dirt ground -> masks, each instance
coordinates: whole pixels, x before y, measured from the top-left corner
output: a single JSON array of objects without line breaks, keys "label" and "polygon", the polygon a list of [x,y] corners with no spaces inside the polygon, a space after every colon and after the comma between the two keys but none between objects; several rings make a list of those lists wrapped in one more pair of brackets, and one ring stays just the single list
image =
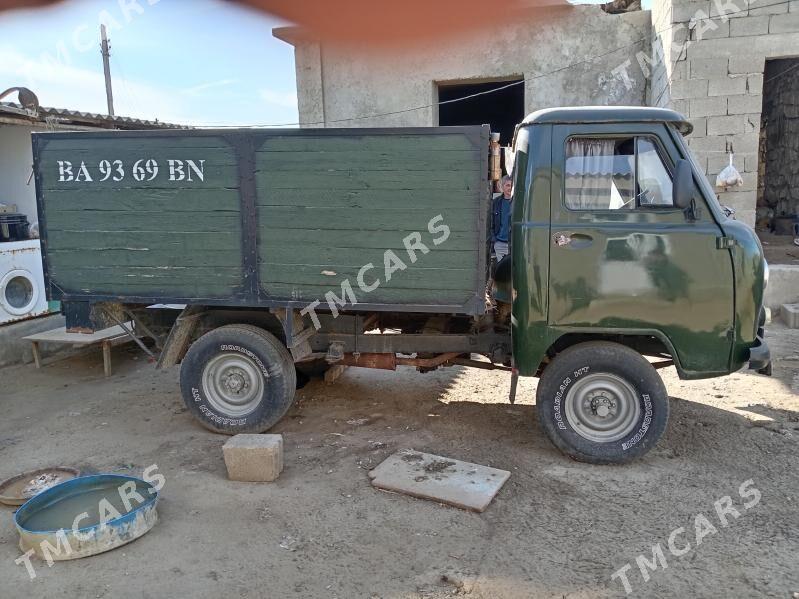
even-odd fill
[{"label": "dirt ground", "polygon": [[[477,598],[536,597],[624,597],[623,585],[610,577],[626,564],[633,597],[798,597],[799,587],[799,333],[773,325],[768,333],[775,360],[775,376],[771,379],[747,373],[698,382],[679,381],[673,369],[662,370],[671,398],[671,424],[659,445],[642,460],[623,467],[592,466],[569,461],[546,440],[535,418],[535,380],[522,381],[516,406],[507,404],[507,374],[454,368],[421,375],[407,368],[395,373],[351,369],[333,386],[316,380],[298,392],[298,402],[276,429],[285,439],[285,470],[277,482],[266,484],[228,482],[220,448],[227,438],[203,430],[183,408],[178,388],[178,369],[157,373],[134,348],[115,350],[115,376],[104,380],[99,352],[53,362],[39,371],[28,365],[0,370],[0,478],[45,465],[75,465],[85,470],[137,474],[153,463],[166,478],[156,527],[141,539],[107,554],[48,566],[35,559],[36,579],[13,561],[20,555],[10,508],[0,508],[0,597],[160,598],[165,597],[376,597],[398,599],[466,595]],[[477,514],[371,488],[366,472],[399,448],[410,448],[510,470],[512,476],[486,512]],[[643,579],[635,560],[640,553],[651,559],[653,545],[661,543],[668,563]],[[722,527],[713,503],[728,494],[741,515]],[[761,500],[746,510],[738,487],[751,478]],[[716,529],[696,544],[694,527],[699,513]],[[683,526],[675,544],[691,548],[677,558],[666,547],[671,532]]]}]

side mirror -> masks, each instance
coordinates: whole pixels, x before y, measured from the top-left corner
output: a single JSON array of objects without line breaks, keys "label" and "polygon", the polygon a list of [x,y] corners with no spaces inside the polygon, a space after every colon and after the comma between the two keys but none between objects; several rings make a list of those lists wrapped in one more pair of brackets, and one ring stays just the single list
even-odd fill
[{"label": "side mirror", "polygon": [[690,162],[684,159],[679,159],[676,164],[674,181],[673,182],[673,196],[672,198],[674,206],[684,210],[691,206],[692,198],[693,200],[694,185],[692,168]]}]

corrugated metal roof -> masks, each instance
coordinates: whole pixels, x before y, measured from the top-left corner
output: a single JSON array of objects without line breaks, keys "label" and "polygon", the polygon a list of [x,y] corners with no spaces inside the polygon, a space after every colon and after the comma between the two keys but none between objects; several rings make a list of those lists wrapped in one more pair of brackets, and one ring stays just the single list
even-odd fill
[{"label": "corrugated metal roof", "polygon": [[137,130],[142,129],[188,129],[192,127],[157,121],[153,121],[121,116],[112,116],[73,110],[41,107],[36,110],[30,110],[17,103],[7,102],[0,102],[0,116],[16,118],[30,122],[55,123],[62,125],[73,125],[90,126],[113,129]]}]

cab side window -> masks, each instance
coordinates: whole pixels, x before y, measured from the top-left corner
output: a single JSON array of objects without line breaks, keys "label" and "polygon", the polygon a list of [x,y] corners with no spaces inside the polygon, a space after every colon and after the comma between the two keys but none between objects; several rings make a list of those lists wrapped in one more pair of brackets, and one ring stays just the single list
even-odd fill
[{"label": "cab side window", "polygon": [[566,145],[565,176],[565,192],[564,196],[566,207],[572,210],[627,210],[651,207],[672,207],[672,182],[671,177],[658,152],[654,141],[646,137],[604,138],[574,137],[568,139]]}]

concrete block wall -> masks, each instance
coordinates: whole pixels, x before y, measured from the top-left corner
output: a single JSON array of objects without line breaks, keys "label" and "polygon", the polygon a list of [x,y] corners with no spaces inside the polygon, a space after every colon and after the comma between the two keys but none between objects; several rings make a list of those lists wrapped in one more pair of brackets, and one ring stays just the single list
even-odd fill
[{"label": "concrete block wall", "polygon": [[663,52],[661,71],[666,74],[667,82],[650,86],[650,104],[669,107],[684,113],[694,124],[694,133],[688,138],[691,148],[713,184],[718,173],[729,163],[728,152],[734,152],[734,164],[743,177],[743,185],[719,194],[720,201],[736,210],[738,220],[754,225],[758,182],[758,158],[764,67],[766,59],[799,56],[799,2],[777,3],[773,0],[655,0],[652,7],[653,25],[653,50]]}]

